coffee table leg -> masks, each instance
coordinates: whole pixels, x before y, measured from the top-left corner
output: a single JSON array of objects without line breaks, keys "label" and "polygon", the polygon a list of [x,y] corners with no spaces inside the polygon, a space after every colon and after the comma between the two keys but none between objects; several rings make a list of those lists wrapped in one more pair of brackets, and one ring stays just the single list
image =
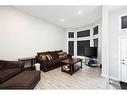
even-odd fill
[{"label": "coffee table leg", "polygon": [[73,65],[70,65],[70,72],[72,76]]},{"label": "coffee table leg", "polygon": [[63,66],[61,66],[61,70],[63,73]]},{"label": "coffee table leg", "polygon": [[81,61],[81,70],[82,68],[82,59]]}]

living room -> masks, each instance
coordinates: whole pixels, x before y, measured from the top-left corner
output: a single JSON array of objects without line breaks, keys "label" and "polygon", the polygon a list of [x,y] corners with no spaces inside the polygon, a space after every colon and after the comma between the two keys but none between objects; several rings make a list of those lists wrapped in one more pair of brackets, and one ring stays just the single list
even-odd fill
[{"label": "living room", "polygon": [[[119,35],[126,35],[125,31],[122,33],[114,35],[117,32],[110,32],[113,31],[119,31],[114,29],[119,26],[114,24],[114,22],[117,23],[119,15],[126,14],[126,6],[108,6],[92,5],[86,6],[82,6],[0,6],[0,32],[1,30],[0,41],[1,44],[0,49],[0,60],[12,61],[16,61],[20,60],[25,66],[23,68],[27,69],[31,72],[27,72],[27,73],[23,71],[12,79],[8,79],[5,83],[1,84],[4,89],[6,89],[7,85],[13,85],[11,82],[20,82],[13,80],[19,79],[19,74],[23,81],[24,80],[28,80],[29,78],[24,79],[23,76],[30,74],[30,78],[35,79],[33,75],[34,74],[41,78],[39,80],[37,77],[37,84],[33,84],[32,89],[41,89],[39,90],[48,89],[46,90],[55,89],[83,89],[81,90],[88,89],[121,89],[120,86],[122,86],[118,83],[120,80],[120,69],[118,57],[119,55],[119,49],[114,47],[118,47],[118,43],[113,43],[118,40]],[[36,71],[41,73],[32,72],[33,71],[29,67],[34,65],[30,63],[33,57],[34,63],[39,63],[37,58],[37,54],[46,52],[46,58],[50,59],[55,57],[52,54],[58,52],[57,56],[63,52],[70,60],[73,64],[77,64],[81,67],[78,70],[70,74],[66,73],[67,72],[62,72],[62,66],[66,65],[69,60],[56,60],[63,63],[65,64],[48,69],[50,66],[46,68],[46,65],[40,66],[41,71]],[[91,59],[95,66],[95,67],[88,64],[90,61],[87,62],[87,59],[84,54],[85,50],[85,46],[90,47],[97,47],[97,58],[95,58],[96,62],[93,59],[93,55]],[[13,87],[7,89],[22,89],[19,87],[15,88]],[[12,67],[10,62],[8,68]],[[115,53],[115,57],[111,55]],[[52,65],[52,62],[47,64]],[[50,53],[52,55],[47,57]],[[28,88],[31,87],[29,84]],[[73,65],[68,66],[73,67]],[[105,31],[109,30],[109,32]],[[73,58],[77,58],[73,60]],[[35,69],[35,67],[31,68]]]},{"label": "living room", "polygon": [[[73,46],[69,52],[68,47],[68,43],[71,39],[72,40],[74,41],[76,37],[72,38],[66,38],[70,35],[68,35],[68,31],[72,31],[72,26],[73,24],[73,31],[79,31],[84,30],[89,28],[90,30],[88,37],[83,37],[79,39],[80,41],[84,40],[89,39],[89,43],[87,44],[93,46],[93,44],[92,40],[98,38],[99,38],[99,36],[101,25],[101,6],[74,6],[57,6],[59,7],[53,6],[9,6],[3,7],[3,6],[0,8],[1,12],[1,22],[5,22],[1,24],[2,28],[1,43],[1,56],[0,56],[2,60],[16,61],[23,58],[31,57],[35,57],[39,51],[40,52],[55,51],[62,50],[73,56],[75,59],[77,56],[77,51],[76,46]],[[78,12],[83,11],[78,9],[86,9],[84,8],[88,8],[86,12],[87,14],[89,9],[90,12],[88,13],[92,15],[96,13],[97,14],[92,17],[93,19],[92,23],[88,21],[84,23],[88,24],[88,25],[84,27],[79,27],[84,25],[83,21],[80,25],[81,20],[85,17],[87,18],[89,17],[81,14],[83,13],[78,13],[74,12],[75,16],[73,19],[78,18],[77,16],[81,17],[79,22],[78,28],[74,28],[75,26],[74,22],[71,22],[69,28],[63,28],[57,25],[53,24],[51,24],[45,20],[42,19],[43,15],[40,19],[39,16],[45,14],[44,17],[48,17],[48,20],[53,13],[54,12],[56,11],[55,15],[57,12],[61,15],[67,14],[67,9],[69,14],[65,17],[68,17],[74,9]],[[97,35],[93,36],[92,37],[93,33],[91,32],[92,28],[96,27],[98,24],[99,31]],[[25,68],[31,66],[30,61],[25,61]],[[64,26],[65,23],[60,21],[61,19],[60,17],[57,22]],[[83,59],[83,63],[85,61],[85,57],[81,56],[79,56],[79,58]],[[60,16],[59,15],[59,14],[53,18],[54,19],[55,19]],[[100,72],[101,71],[96,71],[99,73],[97,73],[99,76]],[[99,57],[100,55],[100,48],[99,48]],[[72,32],[75,33],[72,35],[76,35],[76,32]],[[49,88],[43,88],[43,86],[40,88],[47,89]],[[83,52],[81,51],[80,50],[79,54]],[[42,11],[42,14],[40,14],[40,11]],[[17,26],[17,22],[19,23]],[[61,89],[65,89],[63,88],[61,87]],[[77,89],[81,89],[80,87]],[[62,12],[65,11],[65,13]],[[66,24],[68,24],[67,21]],[[73,86],[72,89],[74,89]],[[86,87],[85,87],[85,88],[89,89]],[[32,14],[33,11],[33,16]],[[100,43],[99,45],[99,46],[100,47]],[[52,72],[54,71],[49,71]],[[100,42],[100,38],[99,41]]]}]

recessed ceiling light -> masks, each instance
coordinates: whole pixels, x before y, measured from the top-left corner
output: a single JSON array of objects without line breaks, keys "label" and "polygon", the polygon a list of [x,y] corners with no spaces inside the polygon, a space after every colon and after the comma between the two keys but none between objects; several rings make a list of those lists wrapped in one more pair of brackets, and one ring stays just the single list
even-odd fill
[{"label": "recessed ceiling light", "polygon": [[82,10],[78,10],[77,14],[80,15],[82,14]]},{"label": "recessed ceiling light", "polygon": [[64,22],[64,19],[62,18],[61,17],[60,22]]}]

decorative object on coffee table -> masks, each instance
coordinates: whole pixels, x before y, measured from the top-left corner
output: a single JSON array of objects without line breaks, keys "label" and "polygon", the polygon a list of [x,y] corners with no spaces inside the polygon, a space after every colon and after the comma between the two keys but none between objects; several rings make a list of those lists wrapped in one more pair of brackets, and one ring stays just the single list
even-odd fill
[{"label": "decorative object on coffee table", "polygon": [[25,61],[23,62],[30,61],[31,63],[31,68],[33,68],[35,63],[35,57],[25,57],[23,58],[19,58],[18,61]]},{"label": "decorative object on coffee table", "polygon": [[[78,58],[71,58],[69,59],[68,59],[61,61],[66,65],[62,66],[61,67],[61,71],[64,72],[65,72],[71,75],[78,71],[81,67],[82,70],[82,59]],[[80,66],[76,64],[79,62],[81,62],[81,65]]]}]

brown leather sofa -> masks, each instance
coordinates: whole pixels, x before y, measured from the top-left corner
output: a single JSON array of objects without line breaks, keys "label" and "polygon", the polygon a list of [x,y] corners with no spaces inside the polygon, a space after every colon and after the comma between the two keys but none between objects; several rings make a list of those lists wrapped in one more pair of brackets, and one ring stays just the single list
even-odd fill
[{"label": "brown leather sofa", "polygon": [[[67,54],[61,50],[57,51],[52,51],[42,52],[38,52],[36,58],[36,63],[40,63],[41,65],[40,64],[40,69],[45,72],[49,71],[50,70],[54,69],[63,65],[65,65],[60,61],[70,58],[72,58],[72,56],[68,54]],[[42,57],[42,55],[50,55],[49,58],[50,56],[51,60],[44,60]],[[61,54],[64,53],[61,57],[60,52]]]},{"label": "brown leather sofa", "polygon": [[24,67],[24,62],[14,61],[8,61],[0,60],[0,84],[10,79],[20,73],[21,73]]},{"label": "brown leather sofa", "polygon": [[0,85],[0,89],[34,89],[37,84],[39,81],[41,77],[41,74],[40,76],[41,72],[40,71],[32,70],[26,70],[24,71],[12,78],[5,82]]}]

